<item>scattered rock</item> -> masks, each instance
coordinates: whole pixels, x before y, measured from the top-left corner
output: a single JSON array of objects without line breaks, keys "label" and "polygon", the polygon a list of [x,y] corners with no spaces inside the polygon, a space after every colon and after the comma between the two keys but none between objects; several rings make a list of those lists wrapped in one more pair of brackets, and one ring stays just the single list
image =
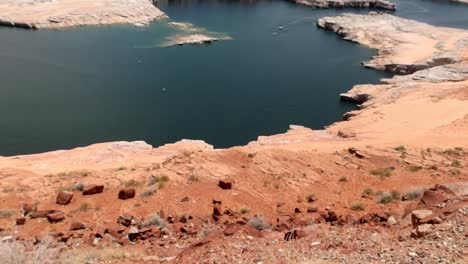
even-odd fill
[{"label": "scattered rock", "polygon": [[64,191],[60,191],[57,195],[56,199],[56,203],[60,205],[66,205],[70,203],[73,197],[73,193],[71,192]]},{"label": "scattered rock", "polygon": [[24,225],[26,221],[26,218],[22,217],[21,218],[17,218],[16,221],[16,225]]},{"label": "scattered rock", "polygon": [[47,215],[47,218],[50,223],[56,223],[61,221],[65,219],[65,216],[63,212],[57,211],[58,212],[54,212]]},{"label": "scattered rock", "polygon": [[396,225],[398,222],[395,218],[396,217],[390,216],[387,220],[387,224],[390,226]]},{"label": "scattered rock", "polygon": [[85,195],[92,195],[100,193],[104,192],[103,191],[104,187],[103,185],[99,185],[91,184],[93,185],[88,185],[84,187],[82,194]]},{"label": "scattered rock", "polygon": [[69,229],[72,231],[81,230],[86,228],[86,227],[83,223],[75,221],[76,222],[72,222]]},{"label": "scattered rock", "polygon": [[434,213],[430,210],[424,209],[420,209],[422,210],[416,210],[412,211],[411,216],[412,225],[415,227],[419,225],[421,220],[424,218],[429,216],[433,214]]},{"label": "scattered rock", "polygon": [[414,230],[412,231],[411,236],[415,238],[420,238],[425,236],[429,234],[433,231],[433,226],[430,224],[424,224],[419,226]]},{"label": "scattered rock", "polygon": [[135,194],[136,192],[134,188],[123,188],[125,189],[121,189],[118,194],[118,198],[122,200],[130,199],[135,197]]},{"label": "scattered rock", "polygon": [[52,210],[45,210],[43,211],[36,211],[32,212],[30,216],[32,219],[39,218],[46,218],[48,214],[54,213],[56,211]]},{"label": "scattered rock", "polygon": [[226,190],[231,189],[232,187],[232,182],[225,181],[221,180],[220,179],[218,185],[221,189]]}]

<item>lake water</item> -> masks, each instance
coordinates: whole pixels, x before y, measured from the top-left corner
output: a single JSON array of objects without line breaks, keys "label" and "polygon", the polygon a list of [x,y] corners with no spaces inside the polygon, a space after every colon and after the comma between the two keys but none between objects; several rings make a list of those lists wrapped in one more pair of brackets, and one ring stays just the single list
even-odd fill
[{"label": "lake water", "polygon": [[[172,21],[192,23],[203,30],[232,37],[233,39],[204,46],[182,46],[162,48],[161,44],[169,37],[181,32],[164,22],[157,22],[144,29],[128,25],[33,31],[0,28],[0,155],[14,155],[77,147],[99,142],[122,140],[143,140],[155,146],[186,138],[203,140],[220,148],[245,144],[261,135],[281,133],[287,130],[289,124],[297,124],[319,129],[340,119],[343,113],[354,108],[352,104],[341,102],[338,95],[356,84],[376,82],[389,74],[363,68],[359,64],[373,55],[375,51],[343,40],[333,33],[318,29],[315,25],[318,18],[343,12],[366,13],[370,10],[315,10],[281,1],[261,2],[254,4],[232,1],[214,2],[174,1],[169,4],[161,2],[160,7],[170,16]],[[435,24],[468,28],[468,6],[444,3],[440,1],[400,1],[408,8],[396,14]]]}]

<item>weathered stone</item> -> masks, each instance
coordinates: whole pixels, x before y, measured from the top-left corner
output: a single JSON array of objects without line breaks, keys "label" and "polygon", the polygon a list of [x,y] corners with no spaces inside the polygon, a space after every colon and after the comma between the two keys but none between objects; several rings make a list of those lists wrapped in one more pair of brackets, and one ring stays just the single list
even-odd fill
[{"label": "weathered stone", "polygon": [[399,222],[394,218],[396,217],[390,216],[387,220],[387,224],[391,226],[395,225]]},{"label": "weathered stone", "polygon": [[444,193],[441,191],[431,190],[431,189],[425,191],[420,201],[420,203],[425,205],[428,206],[436,206],[445,202],[448,200],[448,196]]},{"label": "weathered stone", "polygon": [[86,227],[83,223],[75,221],[73,222],[72,222],[69,229],[72,231],[81,230],[86,228]]},{"label": "weathered stone", "polygon": [[425,236],[429,234],[433,231],[433,226],[429,224],[424,224],[419,226],[414,230],[412,231],[411,236],[416,238],[420,238]]},{"label": "weathered stone", "polygon": [[26,221],[26,218],[22,217],[23,218],[17,218],[16,221],[16,225],[24,225]]},{"label": "weathered stone", "polygon": [[65,216],[63,212],[57,211],[58,212],[54,212],[47,215],[47,218],[50,223],[56,223],[61,221],[65,219]]},{"label": "weathered stone", "polygon": [[122,200],[130,199],[135,197],[135,194],[136,192],[134,188],[123,188],[125,189],[121,189],[118,194],[118,198]]},{"label": "weathered stone", "polygon": [[73,193],[71,192],[64,191],[60,191],[57,195],[56,199],[56,203],[60,205],[66,205],[70,203],[73,197]]},{"label": "weathered stone", "polygon": [[104,187],[103,185],[99,185],[91,184],[93,185],[88,185],[84,187],[82,194],[85,195],[92,195],[100,193],[104,192],[103,191]]},{"label": "weathered stone", "polygon": [[56,211],[52,210],[45,210],[41,211],[36,211],[32,212],[32,214],[30,215],[32,219],[39,218],[46,218],[48,214],[54,213]]},{"label": "weathered stone", "polygon": [[232,182],[225,181],[221,180],[219,180],[218,185],[221,189],[226,190],[231,189],[232,187]]},{"label": "weathered stone", "polygon": [[412,221],[412,225],[416,227],[417,226],[420,224],[421,219],[422,219],[429,216],[433,214],[434,213],[430,210],[424,209],[420,209],[422,210],[416,210],[412,211],[411,216]]}]

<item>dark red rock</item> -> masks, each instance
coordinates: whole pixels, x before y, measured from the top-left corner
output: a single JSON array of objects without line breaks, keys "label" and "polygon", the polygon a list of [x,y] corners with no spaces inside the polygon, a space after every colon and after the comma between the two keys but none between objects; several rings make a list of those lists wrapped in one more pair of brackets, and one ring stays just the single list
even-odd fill
[{"label": "dark red rock", "polygon": [[57,211],[58,212],[54,212],[47,215],[47,218],[50,223],[56,223],[61,221],[65,219],[65,216],[63,212]]},{"label": "dark red rock", "polygon": [[190,198],[186,196],[187,197],[185,197],[180,201],[183,202],[187,202],[191,199]]},{"label": "dark red rock", "polygon": [[23,218],[17,218],[16,221],[16,225],[24,225],[26,221],[26,218],[22,217]]},{"label": "dark red rock", "polygon": [[52,210],[44,210],[42,211],[36,211],[32,212],[30,216],[32,219],[39,218],[46,218],[48,214],[54,213],[56,211]]},{"label": "dark red rock", "polygon": [[219,205],[214,205],[213,207],[213,211],[212,215],[215,216],[221,216],[221,209]]},{"label": "dark red rock", "polygon": [[443,203],[448,200],[448,197],[444,193],[432,190],[426,190],[423,195],[420,202],[425,205],[428,206],[435,206],[439,204]]},{"label": "dark red rock", "polygon": [[121,189],[118,194],[118,198],[124,200],[134,198],[136,192],[134,188],[123,188],[125,189]]},{"label": "dark red rock", "polygon": [[326,219],[327,222],[334,222],[338,220],[338,218],[335,212],[333,211],[329,211]]},{"label": "dark red rock", "polygon": [[56,199],[56,203],[60,205],[66,205],[70,203],[73,197],[73,193],[71,192],[62,191],[58,193]]},{"label": "dark red rock", "polygon": [[75,221],[76,222],[72,222],[69,229],[72,231],[82,230],[86,228],[86,227],[83,223]]},{"label": "dark red rock", "polygon": [[103,192],[104,187],[103,185],[99,185],[91,184],[93,185],[88,185],[84,187],[82,194],[85,195],[91,195],[101,193]]},{"label": "dark red rock", "polygon": [[225,181],[221,180],[219,180],[218,185],[221,189],[226,190],[231,189],[232,187],[232,182]]},{"label": "dark red rock", "polygon": [[307,210],[308,213],[312,213],[317,212],[318,208],[314,206],[310,206],[312,207],[308,207]]}]

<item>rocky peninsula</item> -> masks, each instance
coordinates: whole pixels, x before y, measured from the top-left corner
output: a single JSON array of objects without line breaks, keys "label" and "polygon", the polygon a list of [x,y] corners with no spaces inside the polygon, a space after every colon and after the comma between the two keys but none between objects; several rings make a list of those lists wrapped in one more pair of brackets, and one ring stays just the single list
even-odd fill
[{"label": "rocky peninsula", "polygon": [[386,0],[291,0],[292,2],[303,5],[308,6],[315,8],[372,8],[392,11],[396,10],[396,6],[393,2]]},{"label": "rocky peninsula", "polygon": [[155,148],[143,142],[110,142],[81,148],[39,154],[0,158],[1,200],[0,227],[2,246],[15,244],[16,239],[32,246],[41,245],[42,251],[66,263],[83,263],[89,260],[146,263],[164,262],[175,263],[300,263],[312,260],[335,263],[372,263],[377,262],[400,263],[466,263],[468,207],[468,31],[438,27],[386,14],[373,13],[366,15],[345,15],[319,19],[318,26],[338,33],[346,39],[377,49],[378,55],[363,65],[379,70],[391,71],[399,74],[376,85],[358,85],[340,97],[360,104],[359,110],[345,114],[344,119],[320,131],[293,125],[288,133],[261,137],[247,145],[225,149],[215,149],[205,142],[187,140]]},{"label": "rocky peninsula", "polygon": [[166,17],[163,13],[148,0],[97,0],[93,1],[85,0],[4,0],[0,2],[0,26],[17,27],[29,29],[50,28],[60,28],[78,26],[128,23],[138,25],[144,25],[154,20]]}]

